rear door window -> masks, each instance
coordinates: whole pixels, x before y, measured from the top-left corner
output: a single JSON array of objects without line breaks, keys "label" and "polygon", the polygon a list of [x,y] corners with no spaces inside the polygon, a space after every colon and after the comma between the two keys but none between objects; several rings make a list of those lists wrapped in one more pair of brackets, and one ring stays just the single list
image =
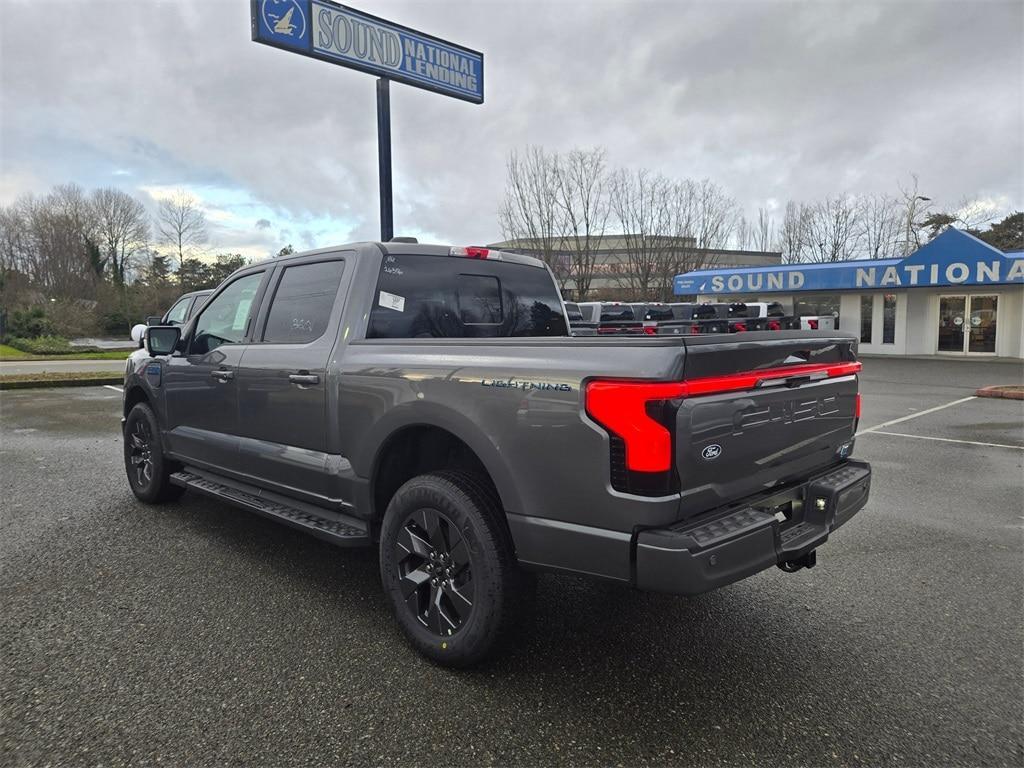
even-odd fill
[{"label": "rear door window", "polygon": [[275,291],[269,310],[262,341],[275,343],[308,343],[321,337],[327,328],[343,272],[344,263],[341,259],[322,262],[302,264],[286,267]]},{"label": "rear door window", "polygon": [[385,256],[367,329],[367,338],[455,338],[545,336],[567,336],[568,331],[560,297],[547,270],[532,266],[494,260],[480,260],[419,254],[390,254]]}]

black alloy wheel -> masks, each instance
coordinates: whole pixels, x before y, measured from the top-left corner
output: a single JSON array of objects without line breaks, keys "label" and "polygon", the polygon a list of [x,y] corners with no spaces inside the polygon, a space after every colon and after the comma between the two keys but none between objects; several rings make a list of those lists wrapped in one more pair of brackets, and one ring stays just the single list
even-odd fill
[{"label": "black alloy wheel", "polygon": [[523,581],[502,506],[493,486],[486,479],[464,472],[444,470],[416,476],[402,485],[391,498],[380,526],[380,571],[383,589],[399,625],[414,648],[434,662],[452,667],[469,667],[479,662],[515,635],[519,622]]},{"label": "black alloy wheel", "polygon": [[152,484],[154,476],[153,455],[153,435],[147,420],[138,418],[133,424],[131,433],[126,435],[128,453],[129,471],[135,474],[130,478],[135,486],[141,489],[146,489]]},{"label": "black alloy wheel", "polygon": [[137,498],[146,503],[158,503],[178,498],[184,492],[183,488],[171,484],[169,475],[177,469],[178,465],[164,457],[157,419],[149,403],[139,402],[132,407],[125,420],[123,437],[125,467],[131,489]]},{"label": "black alloy wheel", "polygon": [[418,510],[406,518],[393,544],[393,557],[397,567],[405,608],[415,619],[432,633],[440,637],[450,637],[461,629],[468,621],[473,610],[474,594],[473,576],[467,545],[462,535],[451,520],[437,510],[428,508]]}]

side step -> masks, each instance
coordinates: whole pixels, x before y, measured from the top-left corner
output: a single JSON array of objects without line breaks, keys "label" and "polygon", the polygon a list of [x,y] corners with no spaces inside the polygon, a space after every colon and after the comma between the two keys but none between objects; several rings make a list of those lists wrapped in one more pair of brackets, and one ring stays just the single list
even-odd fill
[{"label": "side step", "polygon": [[365,546],[373,543],[366,524],[356,518],[322,509],[260,489],[193,469],[188,469],[172,474],[170,480],[174,484],[232,504],[285,524],[340,546]]}]

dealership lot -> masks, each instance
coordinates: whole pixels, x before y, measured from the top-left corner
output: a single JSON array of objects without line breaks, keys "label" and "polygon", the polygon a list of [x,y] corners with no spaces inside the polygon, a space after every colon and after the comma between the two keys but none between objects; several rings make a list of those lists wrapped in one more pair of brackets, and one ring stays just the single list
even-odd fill
[{"label": "dealership lot", "polygon": [[792,576],[774,570],[694,600],[653,595],[571,578],[541,577],[534,612],[508,653],[481,670],[455,673],[432,666],[405,646],[380,597],[375,553],[341,550],[227,506],[192,495],[159,510],[140,505],[128,490],[120,460],[119,393],[104,387],[0,394],[0,493],[2,497],[0,640],[5,670],[0,678],[0,761],[4,764],[276,764],[348,763],[527,764],[1019,764],[1024,754],[1024,683],[1021,678],[1024,533],[1024,402],[973,399],[977,386],[1022,381],[1020,364],[868,359],[862,379],[864,410],[856,454],[874,463],[874,487],[868,507],[819,552],[818,567]]}]

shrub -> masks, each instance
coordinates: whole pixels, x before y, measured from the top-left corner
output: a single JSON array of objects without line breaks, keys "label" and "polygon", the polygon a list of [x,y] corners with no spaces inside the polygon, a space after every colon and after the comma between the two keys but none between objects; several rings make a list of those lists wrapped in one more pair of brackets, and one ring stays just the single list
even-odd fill
[{"label": "shrub", "polygon": [[47,308],[47,313],[53,329],[52,335],[69,338],[96,336],[100,330],[97,320],[97,311],[96,302],[79,299],[58,299]]},{"label": "shrub", "polygon": [[43,336],[30,339],[14,337],[8,339],[9,346],[24,352],[37,355],[57,355],[99,351],[96,347],[81,347],[71,346],[65,338],[54,336]]},{"label": "shrub", "polygon": [[53,334],[53,327],[43,308],[38,306],[25,310],[14,310],[10,313],[7,324],[6,332],[9,337],[15,337],[23,339],[33,339]]}]

